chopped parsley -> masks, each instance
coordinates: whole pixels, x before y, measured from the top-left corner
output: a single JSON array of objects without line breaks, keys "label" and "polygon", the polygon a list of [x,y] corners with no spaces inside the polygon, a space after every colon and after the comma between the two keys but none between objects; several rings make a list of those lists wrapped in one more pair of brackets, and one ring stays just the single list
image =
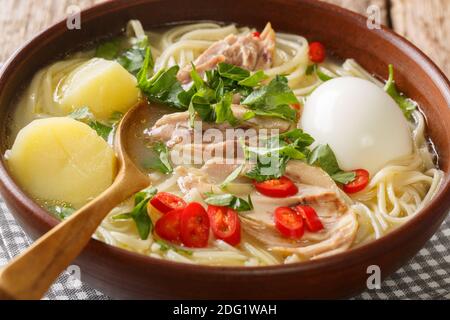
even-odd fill
[{"label": "chopped parsley", "polygon": [[243,145],[245,155],[247,160],[251,160],[257,163],[245,174],[247,177],[260,182],[271,179],[277,179],[284,175],[287,163],[291,159],[302,160],[306,159],[309,153],[308,146],[312,144],[314,140],[309,134],[305,133],[300,129],[294,129],[285,133],[271,137],[262,141],[259,147],[255,147]]},{"label": "chopped parsley", "polygon": [[46,206],[47,210],[60,220],[64,220],[70,216],[76,211],[71,204],[67,203],[62,203],[60,204],[54,205],[50,205]]},{"label": "chopped parsley", "polygon": [[146,54],[150,49],[147,36],[139,38],[132,38],[133,43],[130,48],[122,49],[121,44],[119,40],[114,40],[100,44],[96,49],[95,56],[109,60],[114,60],[121,64],[127,71],[136,76],[146,62],[150,68],[153,69],[154,63],[151,53],[149,55],[149,59],[146,60]]},{"label": "chopped parsley", "polygon": [[403,112],[406,118],[410,120],[412,117],[412,112],[417,109],[417,104],[412,100],[406,97],[398,91],[395,84],[394,75],[394,69],[391,63],[388,68],[389,68],[389,77],[384,87],[384,89],[394,100],[398,105]]},{"label": "chopped parsley", "polygon": [[134,201],[135,205],[131,212],[119,214],[112,217],[113,220],[124,220],[133,219],[136,225],[139,235],[142,240],[146,240],[150,233],[153,228],[153,224],[147,212],[147,204],[153,197],[157,193],[157,189],[153,187],[150,187],[139,192],[135,194]]},{"label": "chopped parsley", "polygon": [[337,182],[344,184],[348,183],[354,180],[356,176],[355,172],[345,172],[340,169],[336,158],[334,153],[329,145],[318,145],[311,151],[308,157],[308,164],[315,165],[320,167],[331,176],[331,178]]},{"label": "chopped parsley", "polygon": [[202,121],[221,123],[227,122],[234,126],[238,123],[231,109],[233,95],[238,93],[241,98],[241,104],[249,107],[249,113],[244,116],[244,121],[257,115],[275,117],[292,121],[296,120],[297,112],[289,106],[299,102],[287,83],[287,78],[279,75],[266,85],[262,83],[269,77],[262,70],[251,74],[248,70],[225,63],[220,63],[216,69],[206,71],[204,80],[193,66],[190,74],[193,84],[187,91],[183,88],[177,78],[179,66],[175,66],[161,70],[151,78],[147,78],[147,69],[148,63],[144,62],[141,70],[138,74],[138,86],[150,101],[166,104],[182,110],[188,110],[190,114],[191,125],[197,115]]},{"label": "chopped parsley", "polygon": [[159,141],[151,146],[152,152],[153,150],[153,155],[147,158],[144,167],[150,169],[157,170],[165,174],[169,174],[173,172],[173,168],[169,160],[169,152],[167,146],[162,142]]},{"label": "chopped parsley", "polygon": [[239,198],[231,194],[220,194],[206,193],[207,198],[204,200],[207,204],[211,205],[225,207],[229,207],[239,212],[248,211],[253,210],[253,203],[249,194],[247,201],[241,198]]},{"label": "chopped parsley", "polygon": [[[111,119],[111,124],[106,124],[99,121],[95,120],[94,116],[87,106],[82,108],[78,109],[71,113],[69,117],[87,124],[88,125],[97,132],[98,135],[107,141],[110,135],[113,130],[113,123],[121,119],[119,116],[118,120]],[[118,113],[114,113],[114,117],[118,117]]]},{"label": "chopped parsley", "polygon": [[160,250],[163,252],[165,252],[169,250],[172,250],[180,254],[183,254],[188,256],[192,256],[193,252],[193,251],[185,249],[179,246],[176,246],[166,241],[157,239],[159,240],[154,241],[160,246]]}]

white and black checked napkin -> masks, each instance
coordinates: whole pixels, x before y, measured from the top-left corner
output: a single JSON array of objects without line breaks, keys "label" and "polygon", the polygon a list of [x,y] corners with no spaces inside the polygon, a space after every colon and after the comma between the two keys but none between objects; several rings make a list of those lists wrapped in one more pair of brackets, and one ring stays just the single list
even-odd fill
[{"label": "white and black checked napkin", "polygon": [[[450,214],[439,230],[418,254],[394,274],[383,282],[380,289],[368,290],[357,296],[353,299],[450,299]],[[13,257],[21,252],[30,244],[30,240],[12,216],[2,199],[0,197],[0,266],[4,265]],[[66,271],[57,280],[46,295],[46,299],[56,299],[60,300],[75,299],[88,299],[97,300],[110,298],[82,283],[77,283]]]}]

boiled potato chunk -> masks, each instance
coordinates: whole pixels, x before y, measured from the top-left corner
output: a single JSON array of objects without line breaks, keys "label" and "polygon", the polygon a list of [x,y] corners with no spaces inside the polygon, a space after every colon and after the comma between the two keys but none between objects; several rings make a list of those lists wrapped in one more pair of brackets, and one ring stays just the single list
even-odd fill
[{"label": "boiled potato chunk", "polygon": [[132,75],[117,62],[98,58],[94,58],[80,66],[70,73],[61,88],[59,103],[64,112],[68,114],[79,108],[88,107],[97,119],[101,119],[105,120],[109,119],[114,112],[119,112],[124,113],[138,102],[139,94],[136,78]]},{"label": "boiled potato chunk", "polygon": [[109,187],[115,178],[116,170],[116,159],[113,149],[86,124],[67,117],[55,117],[35,120],[21,130],[7,156],[8,164],[13,175],[21,186],[34,198],[44,201],[54,200],[68,202],[76,208],[80,207]]}]

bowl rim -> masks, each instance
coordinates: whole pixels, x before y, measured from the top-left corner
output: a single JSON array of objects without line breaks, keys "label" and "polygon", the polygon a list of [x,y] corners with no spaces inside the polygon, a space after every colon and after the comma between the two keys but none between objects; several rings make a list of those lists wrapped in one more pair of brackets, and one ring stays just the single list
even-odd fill
[{"label": "bowl rim", "polygon": [[[397,243],[406,241],[415,236],[408,231],[432,216],[445,218],[444,210],[448,211],[450,204],[450,174],[445,174],[437,193],[428,205],[421,209],[411,219],[380,238],[340,253],[314,260],[285,264],[281,264],[266,266],[217,266],[181,263],[163,259],[159,259],[117,247],[93,238],[89,241],[88,246],[94,246],[96,250],[107,254],[109,258],[115,258],[139,264],[160,266],[191,273],[219,273],[223,275],[233,275],[237,273],[241,275],[260,275],[281,274],[317,271],[323,268],[330,268],[341,267],[350,262],[354,263],[389,250]],[[444,74],[428,56],[412,43],[382,24],[380,29],[372,30],[384,39],[408,54],[415,57],[415,62],[428,72],[450,107],[450,82]],[[15,182],[9,173],[5,162],[4,155],[0,157],[0,185],[3,196],[7,195],[11,202],[17,203],[19,210],[23,210],[34,216],[49,230],[55,226],[59,221],[40,206]],[[0,93],[16,62],[29,56],[35,45],[45,39],[66,23],[67,19],[63,18],[33,37],[15,51],[3,65],[0,70]],[[119,0],[97,4],[81,11],[84,20],[99,19],[99,12],[121,11],[145,3],[157,2],[161,0],[138,0],[131,2]],[[358,25],[366,22],[367,18],[362,15],[343,8],[333,4],[314,0],[296,0],[296,2],[303,2],[320,10],[334,11],[344,19]],[[445,209],[440,208],[445,205]]]}]

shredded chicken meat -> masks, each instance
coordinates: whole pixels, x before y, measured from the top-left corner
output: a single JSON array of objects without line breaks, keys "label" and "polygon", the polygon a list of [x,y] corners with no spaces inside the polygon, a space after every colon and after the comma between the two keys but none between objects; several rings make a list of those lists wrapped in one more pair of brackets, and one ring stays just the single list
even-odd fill
[{"label": "shredded chicken meat", "polygon": [[[228,35],[225,39],[216,42],[203,52],[194,62],[197,72],[202,73],[207,70],[215,68],[219,63],[224,62],[244,68],[251,71],[270,68],[273,63],[275,48],[275,33],[270,24],[268,22],[262,33],[258,36],[250,33],[245,35],[237,36],[233,34]],[[189,64],[180,70],[177,76],[178,80],[182,83],[187,83],[191,80],[190,73],[193,67]]]}]

